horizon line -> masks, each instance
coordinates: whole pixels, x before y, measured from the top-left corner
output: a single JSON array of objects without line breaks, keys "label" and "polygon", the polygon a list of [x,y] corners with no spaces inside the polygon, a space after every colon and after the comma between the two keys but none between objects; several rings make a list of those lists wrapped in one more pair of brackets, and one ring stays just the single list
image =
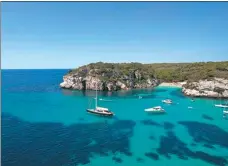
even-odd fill
[{"label": "horizon line", "polygon": [[[161,62],[149,63],[133,62],[103,62],[101,61],[93,62],[85,64],[86,65],[88,65],[92,63],[105,63],[120,64],[133,63],[148,64],[183,64],[190,63],[188,64],[193,63],[211,63],[209,62],[215,63],[224,62],[228,62],[228,60],[224,60],[222,61],[204,61],[188,62]],[[1,70],[62,70],[60,69],[64,70],[63,69],[69,70],[81,67],[81,66],[85,66],[83,65],[81,65],[77,67],[67,68],[1,68]]]}]

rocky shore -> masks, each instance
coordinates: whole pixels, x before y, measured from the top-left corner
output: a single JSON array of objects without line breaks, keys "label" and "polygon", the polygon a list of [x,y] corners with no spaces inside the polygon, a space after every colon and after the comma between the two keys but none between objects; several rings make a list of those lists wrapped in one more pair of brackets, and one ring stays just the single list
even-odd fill
[{"label": "rocky shore", "polygon": [[86,90],[116,91],[119,90],[139,89],[152,88],[158,86],[178,87],[182,88],[182,92],[187,96],[200,97],[225,98],[228,98],[228,62],[199,63],[179,64],[151,64],[129,63],[107,63],[99,62],[97,63],[93,63],[79,67],[79,68],[71,70],[63,77],[63,81],[60,85],[61,88],[69,89]]},{"label": "rocky shore", "polygon": [[97,89],[100,90],[114,91],[119,90],[127,90],[137,88],[149,88],[157,86],[179,87],[181,88],[182,86],[182,92],[187,96],[198,97],[227,98],[228,98],[228,80],[220,78],[215,78],[212,80],[201,80],[197,82],[178,82],[172,83],[164,82],[160,84],[159,85],[159,80],[153,79],[147,79],[147,81],[143,83],[138,83],[130,82],[129,80],[124,83],[120,81],[103,81],[98,78],[90,76],[86,76],[85,78],[81,77],[79,77],[76,75],[66,75],[68,76],[64,76],[63,81],[64,80],[60,85],[61,88],[71,89],[86,90],[96,90],[96,83],[97,85]]},{"label": "rocky shore", "polygon": [[201,80],[197,82],[189,82],[183,86],[182,91],[186,96],[201,97],[221,98],[228,98],[228,81],[227,79],[219,78],[214,78],[210,80]]},{"label": "rocky shore", "polygon": [[60,85],[61,88],[71,89],[84,90],[96,90],[96,86],[97,86],[97,90],[100,90],[105,91],[105,90],[109,91],[124,90],[133,89],[140,88],[138,89],[145,88],[149,88],[157,86],[159,83],[160,82],[156,79],[152,78],[147,78],[146,80],[142,80],[140,79],[140,75],[136,70],[134,73],[134,78],[136,79],[132,79],[127,76],[125,78],[113,80],[103,80],[103,78],[101,78],[89,75],[82,77],[77,73],[71,74],[69,74],[63,77],[63,81]]}]

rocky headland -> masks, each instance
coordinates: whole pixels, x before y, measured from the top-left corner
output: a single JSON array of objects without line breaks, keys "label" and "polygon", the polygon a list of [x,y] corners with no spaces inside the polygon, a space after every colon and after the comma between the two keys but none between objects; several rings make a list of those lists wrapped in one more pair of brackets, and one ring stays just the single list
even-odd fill
[{"label": "rocky headland", "polygon": [[[105,79],[104,77],[105,73],[103,73],[99,76],[93,73],[95,71],[93,70],[89,70],[87,74],[84,76],[82,76],[78,73],[67,74],[67,75],[63,77],[63,81],[60,85],[60,87],[69,89],[88,90],[99,90],[105,91],[105,90],[109,91],[126,90],[140,88],[138,89],[147,88],[151,88],[156,86],[159,85],[159,81],[156,79],[151,77],[145,78],[147,79],[142,80],[141,75],[138,70],[131,72],[131,76],[125,75],[121,78],[111,79]],[[112,75],[112,73],[109,74]],[[111,77],[113,76],[108,76]]]},{"label": "rocky headland", "polygon": [[200,97],[204,97],[221,98],[228,98],[228,79],[218,78],[214,78],[210,80],[200,80],[196,82],[188,82],[187,84],[183,85],[182,91],[185,95],[189,96]]},{"label": "rocky headland", "polygon": [[182,87],[182,92],[187,96],[203,97],[224,98],[228,98],[228,62],[219,62],[197,63],[163,64],[151,64],[129,63],[123,63],[119,64],[98,62],[83,66],[73,70],[71,70],[63,77],[63,81],[60,85],[61,88],[83,90],[95,90],[110,91],[123,90],[148,88],[152,88],[158,86],[171,86]]}]

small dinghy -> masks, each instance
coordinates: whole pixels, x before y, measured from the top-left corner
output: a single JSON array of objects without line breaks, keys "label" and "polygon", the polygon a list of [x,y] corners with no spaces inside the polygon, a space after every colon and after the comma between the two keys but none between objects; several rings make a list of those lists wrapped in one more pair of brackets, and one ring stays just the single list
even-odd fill
[{"label": "small dinghy", "polygon": [[158,106],[154,107],[145,109],[146,112],[157,113],[165,113],[165,111],[161,106]]},{"label": "small dinghy", "polygon": [[167,100],[162,100],[162,102],[168,104],[172,104],[172,100],[170,99],[165,99]]}]

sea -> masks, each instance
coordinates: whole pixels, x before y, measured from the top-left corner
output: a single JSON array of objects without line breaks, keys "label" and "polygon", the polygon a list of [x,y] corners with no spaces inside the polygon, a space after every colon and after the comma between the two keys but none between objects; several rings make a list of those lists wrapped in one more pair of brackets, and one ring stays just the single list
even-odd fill
[{"label": "sea", "polygon": [[[107,107],[116,114],[113,118],[107,118],[93,115],[86,112],[86,108],[93,108],[95,103],[95,91],[84,91],[60,89],[59,84],[63,81],[63,76],[69,70],[34,70],[1,70],[1,76],[2,80],[1,85],[1,104],[1,140],[2,154],[1,158],[3,166],[107,166],[176,166],[180,165],[191,166],[224,166],[228,165],[228,118],[223,117],[223,109],[215,107],[213,105],[224,101],[209,99],[197,98],[193,101],[189,98],[183,95],[180,88],[166,87],[158,87],[151,89],[146,89],[112,92],[98,92],[98,105],[102,107]],[[151,114],[144,111],[146,108],[161,106],[166,110],[166,114]],[[168,105],[160,102],[167,98],[173,99],[173,104]],[[142,96],[141,100],[138,96]]]}]

